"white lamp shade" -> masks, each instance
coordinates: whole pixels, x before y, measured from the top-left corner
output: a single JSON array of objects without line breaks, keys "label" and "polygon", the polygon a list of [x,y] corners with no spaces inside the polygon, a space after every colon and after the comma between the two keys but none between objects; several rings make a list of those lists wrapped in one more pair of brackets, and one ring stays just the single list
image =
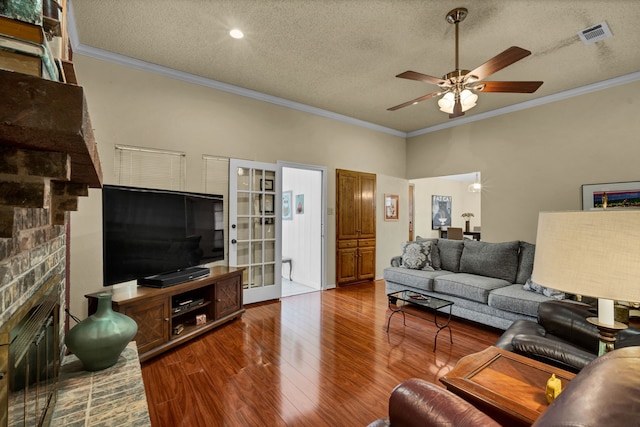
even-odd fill
[{"label": "white lamp shade", "polygon": [[[475,106],[478,96],[474,93],[469,90],[465,89],[460,94],[460,100],[462,108],[462,112],[464,112]],[[447,113],[452,114],[455,103],[455,96],[453,92],[447,92],[438,102],[439,107],[440,105],[440,110]]]},{"label": "white lamp shade", "polygon": [[543,286],[575,294],[620,301],[640,302],[640,214],[640,210],[600,210],[598,211],[544,212],[539,214],[533,277],[533,281]]}]

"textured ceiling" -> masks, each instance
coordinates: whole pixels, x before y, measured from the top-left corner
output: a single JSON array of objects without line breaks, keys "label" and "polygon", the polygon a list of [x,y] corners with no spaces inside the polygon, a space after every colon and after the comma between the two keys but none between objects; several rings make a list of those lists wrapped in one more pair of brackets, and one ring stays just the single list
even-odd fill
[{"label": "textured ceiling", "polygon": [[[479,93],[478,105],[466,113],[467,117],[640,71],[640,0],[478,0],[455,1],[435,0],[132,0],[73,0],[72,5],[78,40],[85,52],[95,48],[336,113],[403,132],[415,131],[450,121],[447,114],[440,112],[435,98],[390,113],[387,108],[434,91],[437,87],[426,83],[395,78],[396,74],[411,70],[439,77],[455,69],[455,27],[444,20],[447,12],[456,7],[466,7],[470,14],[460,25],[460,69],[472,69],[513,45],[532,51],[531,55],[492,75],[486,80],[541,80],[545,82],[535,94]],[[576,32],[606,20],[613,34],[612,38],[590,45],[583,45]],[[236,26],[246,33],[243,40],[232,39],[227,33]]]}]

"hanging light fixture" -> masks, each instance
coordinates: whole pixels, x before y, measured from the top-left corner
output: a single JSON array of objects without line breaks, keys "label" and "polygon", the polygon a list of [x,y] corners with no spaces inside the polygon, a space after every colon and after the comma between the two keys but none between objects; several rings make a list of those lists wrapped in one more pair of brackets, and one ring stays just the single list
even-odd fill
[{"label": "hanging light fixture", "polygon": [[479,180],[479,176],[477,172],[476,173],[476,178],[474,182],[468,186],[468,191],[474,193],[481,192],[482,186],[480,181]]},{"label": "hanging light fixture", "polygon": [[[464,89],[459,95],[462,108],[461,111],[464,112],[476,106],[476,102],[479,96],[467,89]],[[447,92],[438,102],[441,111],[451,114],[453,114],[454,110],[455,100],[455,94],[452,92]]]}]

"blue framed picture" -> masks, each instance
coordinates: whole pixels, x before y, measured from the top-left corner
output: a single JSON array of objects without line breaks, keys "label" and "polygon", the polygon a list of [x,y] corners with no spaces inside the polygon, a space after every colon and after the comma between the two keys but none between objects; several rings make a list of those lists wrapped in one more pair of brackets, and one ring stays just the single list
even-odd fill
[{"label": "blue framed picture", "polygon": [[282,193],[282,220],[292,220],[293,207],[292,196],[292,191],[287,191]]}]

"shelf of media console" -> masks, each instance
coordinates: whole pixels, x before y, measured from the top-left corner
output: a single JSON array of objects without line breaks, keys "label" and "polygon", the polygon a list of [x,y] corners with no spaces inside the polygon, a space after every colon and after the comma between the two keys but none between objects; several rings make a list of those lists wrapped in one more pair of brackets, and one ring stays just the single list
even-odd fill
[{"label": "shelf of media console", "polygon": [[198,310],[211,304],[211,301],[204,301],[204,302],[198,305],[193,306],[189,308],[182,310],[178,312],[172,313],[171,317],[174,319],[178,317],[180,317],[186,314],[191,313]]}]

